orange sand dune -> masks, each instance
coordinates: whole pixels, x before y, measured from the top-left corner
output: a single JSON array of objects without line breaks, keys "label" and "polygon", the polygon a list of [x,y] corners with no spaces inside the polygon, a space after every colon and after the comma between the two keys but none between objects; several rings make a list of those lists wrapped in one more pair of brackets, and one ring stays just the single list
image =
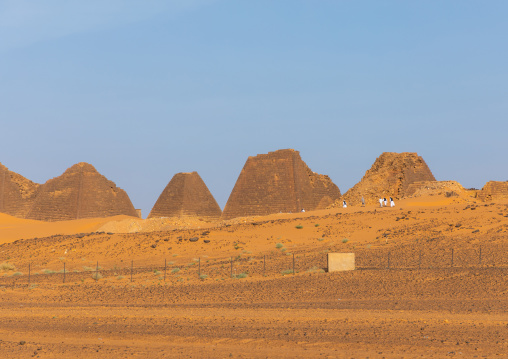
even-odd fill
[{"label": "orange sand dune", "polygon": [[25,238],[44,237],[59,234],[74,234],[84,232],[94,232],[105,223],[115,220],[123,220],[131,217],[122,215],[106,218],[94,218],[66,221],[50,222],[22,219],[5,214],[0,213],[0,244],[6,243]]}]

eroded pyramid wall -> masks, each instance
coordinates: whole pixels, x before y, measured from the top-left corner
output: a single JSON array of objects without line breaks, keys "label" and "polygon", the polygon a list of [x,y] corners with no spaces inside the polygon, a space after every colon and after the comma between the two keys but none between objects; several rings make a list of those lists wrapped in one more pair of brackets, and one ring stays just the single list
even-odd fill
[{"label": "eroded pyramid wall", "polygon": [[256,216],[282,212],[298,212],[303,209],[307,211],[324,208],[336,200],[341,196],[339,188],[331,181],[329,177],[312,172],[301,158],[299,152],[291,149],[285,149],[258,155],[254,157],[249,157],[242,170],[222,214],[224,219],[246,216]]},{"label": "eroded pyramid wall", "polygon": [[345,193],[344,198],[349,204],[359,204],[363,195],[367,204],[378,203],[379,197],[392,197],[396,200],[406,196],[411,184],[423,181],[435,181],[435,178],[423,158],[416,153],[405,152],[401,153],[385,152],[378,157],[372,166],[365,174],[361,181]]},{"label": "eroded pyramid wall", "polygon": [[170,217],[177,217],[181,218],[190,217],[195,217],[216,220],[221,217],[222,211],[211,193],[202,179],[196,171],[189,173],[178,173],[174,175],[159,197],[147,218]]},{"label": "eroded pyramid wall", "polygon": [[125,191],[117,187],[114,182],[110,181],[98,172],[92,165],[85,163],[78,163],[67,170],[60,176],[49,180],[40,187],[32,207],[26,218],[49,221],[68,220],[84,218],[103,217],[118,215],[126,215],[138,217],[134,207]]},{"label": "eroded pyramid wall", "polygon": [[484,186],[478,193],[478,198],[484,201],[491,201],[508,199],[508,181],[503,182],[501,181],[488,181]]},{"label": "eroded pyramid wall", "polygon": [[16,173],[11,171],[0,163],[0,212],[21,218],[24,218],[28,213],[35,199],[35,196],[40,185],[31,181]]}]

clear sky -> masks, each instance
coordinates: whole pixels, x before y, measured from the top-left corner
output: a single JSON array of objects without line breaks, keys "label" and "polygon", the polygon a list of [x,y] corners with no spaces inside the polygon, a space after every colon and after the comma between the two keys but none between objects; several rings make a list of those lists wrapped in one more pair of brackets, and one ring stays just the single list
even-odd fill
[{"label": "clear sky", "polygon": [[41,184],[78,162],[89,162],[128,193],[135,207],[146,216],[165,186],[176,172],[198,171],[222,208],[225,204],[247,157],[283,148],[296,148],[313,171],[329,175],[343,193],[359,181],[381,152],[416,152],[424,158],[438,180],[456,180],[466,187],[480,188],[489,180],[508,180],[508,1],[407,1],[257,0],[253,1],[149,0],[0,0],[0,161],[11,170]]}]

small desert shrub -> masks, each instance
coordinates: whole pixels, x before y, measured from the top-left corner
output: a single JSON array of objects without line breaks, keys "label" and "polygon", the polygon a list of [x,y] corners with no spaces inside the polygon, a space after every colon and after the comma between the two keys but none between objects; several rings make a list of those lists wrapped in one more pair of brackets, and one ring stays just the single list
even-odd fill
[{"label": "small desert shrub", "polygon": [[349,240],[350,239],[344,238],[342,239],[342,243],[347,243]]},{"label": "small desert shrub", "polygon": [[24,275],[23,274],[22,272],[16,272],[11,275],[12,277]]},{"label": "small desert shrub", "polygon": [[246,273],[241,273],[233,276],[234,278],[238,278],[240,279],[248,277],[248,274]]},{"label": "small desert shrub", "polygon": [[45,274],[50,274],[57,273],[53,270],[47,269],[45,269],[41,271]]},{"label": "small desert shrub", "polygon": [[121,276],[121,275],[116,278],[119,280],[125,279],[124,278],[124,276]]},{"label": "small desert shrub", "polygon": [[203,280],[207,278],[208,276],[209,275],[202,274],[198,277],[202,280]]},{"label": "small desert shrub", "polygon": [[95,269],[92,268],[87,266],[83,266],[83,270],[86,271],[91,271]]},{"label": "small desert shrub", "polygon": [[167,261],[167,265],[172,265],[175,263],[173,261],[169,261],[168,263]]},{"label": "small desert shrub", "polygon": [[285,248],[282,248],[281,251],[284,252],[288,249]]},{"label": "small desert shrub", "polygon": [[95,280],[99,280],[99,279],[103,278],[103,277],[101,273],[96,272],[92,274],[92,278]]},{"label": "small desert shrub", "polygon": [[285,254],[288,256],[292,255],[292,253],[288,252]]},{"label": "small desert shrub", "polygon": [[171,256],[176,257],[178,256],[178,254],[174,254]]},{"label": "small desert shrub", "polygon": [[283,244],[282,243],[278,243],[274,246],[278,249],[279,249],[283,247]]},{"label": "small desert shrub", "polygon": [[326,238],[318,238],[318,241],[322,241]]},{"label": "small desert shrub", "polygon": [[176,268],[172,269],[171,273],[176,273],[180,271],[180,268]]},{"label": "small desert shrub", "polygon": [[12,271],[16,270],[16,268],[13,264],[6,262],[2,262],[4,263],[0,263],[0,271]]},{"label": "small desert shrub", "polygon": [[282,275],[292,274],[293,272],[293,270],[292,269],[288,269],[281,272]]},{"label": "small desert shrub", "polygon": [[316,224],[313,226],[318,227],[319,227],[319,224]]},{"label": "small desert shrub", "polygon": [[294,228],[301,229],[304,227],[302,225],[298,225]]},{"label": "small desert shrub", "polygon": [[315,266],[313,267],[306,271],[309,273],[324,273],[324,270]]},{"label": "small desert shrub", "polygon": [[154,270],[154,275],[156,275],[156,276],[161,274],[161,272],[157,270]]}]

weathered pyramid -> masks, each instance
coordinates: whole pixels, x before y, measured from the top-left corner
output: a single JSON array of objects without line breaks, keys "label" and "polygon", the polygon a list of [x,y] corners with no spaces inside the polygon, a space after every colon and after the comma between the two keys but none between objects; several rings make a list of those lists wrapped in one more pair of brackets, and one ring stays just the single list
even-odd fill
[{"label": "weathered pyramid", "polygon": [[418,154],[409,152],[401,153],[385,152],[378,157],[372,166],[365,174],[361,181],[345,193],[344,197],[347,202],[353,204],[359,204],[363,195],[367,204],[377,203],[380,197],[399,199],[407,195],[408,188],[413,183],[421,181],[435,181],[434,176],[425,162]]},{"label": "weathered pyramid", "polygon": [[117,215],[127,215],[137,217],[137,214],[126,192],[116,186],[114,182],[110,181],[99,173],[92,165],[85,163],[79,163],[67,169],[61,176],[49,180],[40,187],[32,207],[26,218],[31,219],[51,221],[78,219],[82,218],[105,217]]},{"label": "weathered pyramid", "polygon": [[147,218],[168,217],[196,217],[216,220],[221,217],[222,212],[218,204],[197,172],[189,173],[178,173],[174,175],[159,197]]},{"label": "weathered pyramid", "polygon": [[10,171],[0,163],[0,212],[14,216],[24,218],[27,214],[34,201],[37,190],[40,185],[31,181],[16,173]]},{"label": "weathered pyramid", "polygon": [[482,190],[478,191],[478,198],[484,201],[492,201],[499,200],[508,199],[508,181],[503,182],[501,181],[489,181],[483,186]]},{"label": "weathered pyramid", "polygon": [[247,159],[223,212],[223,219],[227,219],[244,216],[250,216],[265,215],[282,212],[286,213],[312,210],[325,208],[341,196],[339,188],[331,181],[329,177],[312,172],[301,158],[298,151],[287,149],[259,155]]}]

